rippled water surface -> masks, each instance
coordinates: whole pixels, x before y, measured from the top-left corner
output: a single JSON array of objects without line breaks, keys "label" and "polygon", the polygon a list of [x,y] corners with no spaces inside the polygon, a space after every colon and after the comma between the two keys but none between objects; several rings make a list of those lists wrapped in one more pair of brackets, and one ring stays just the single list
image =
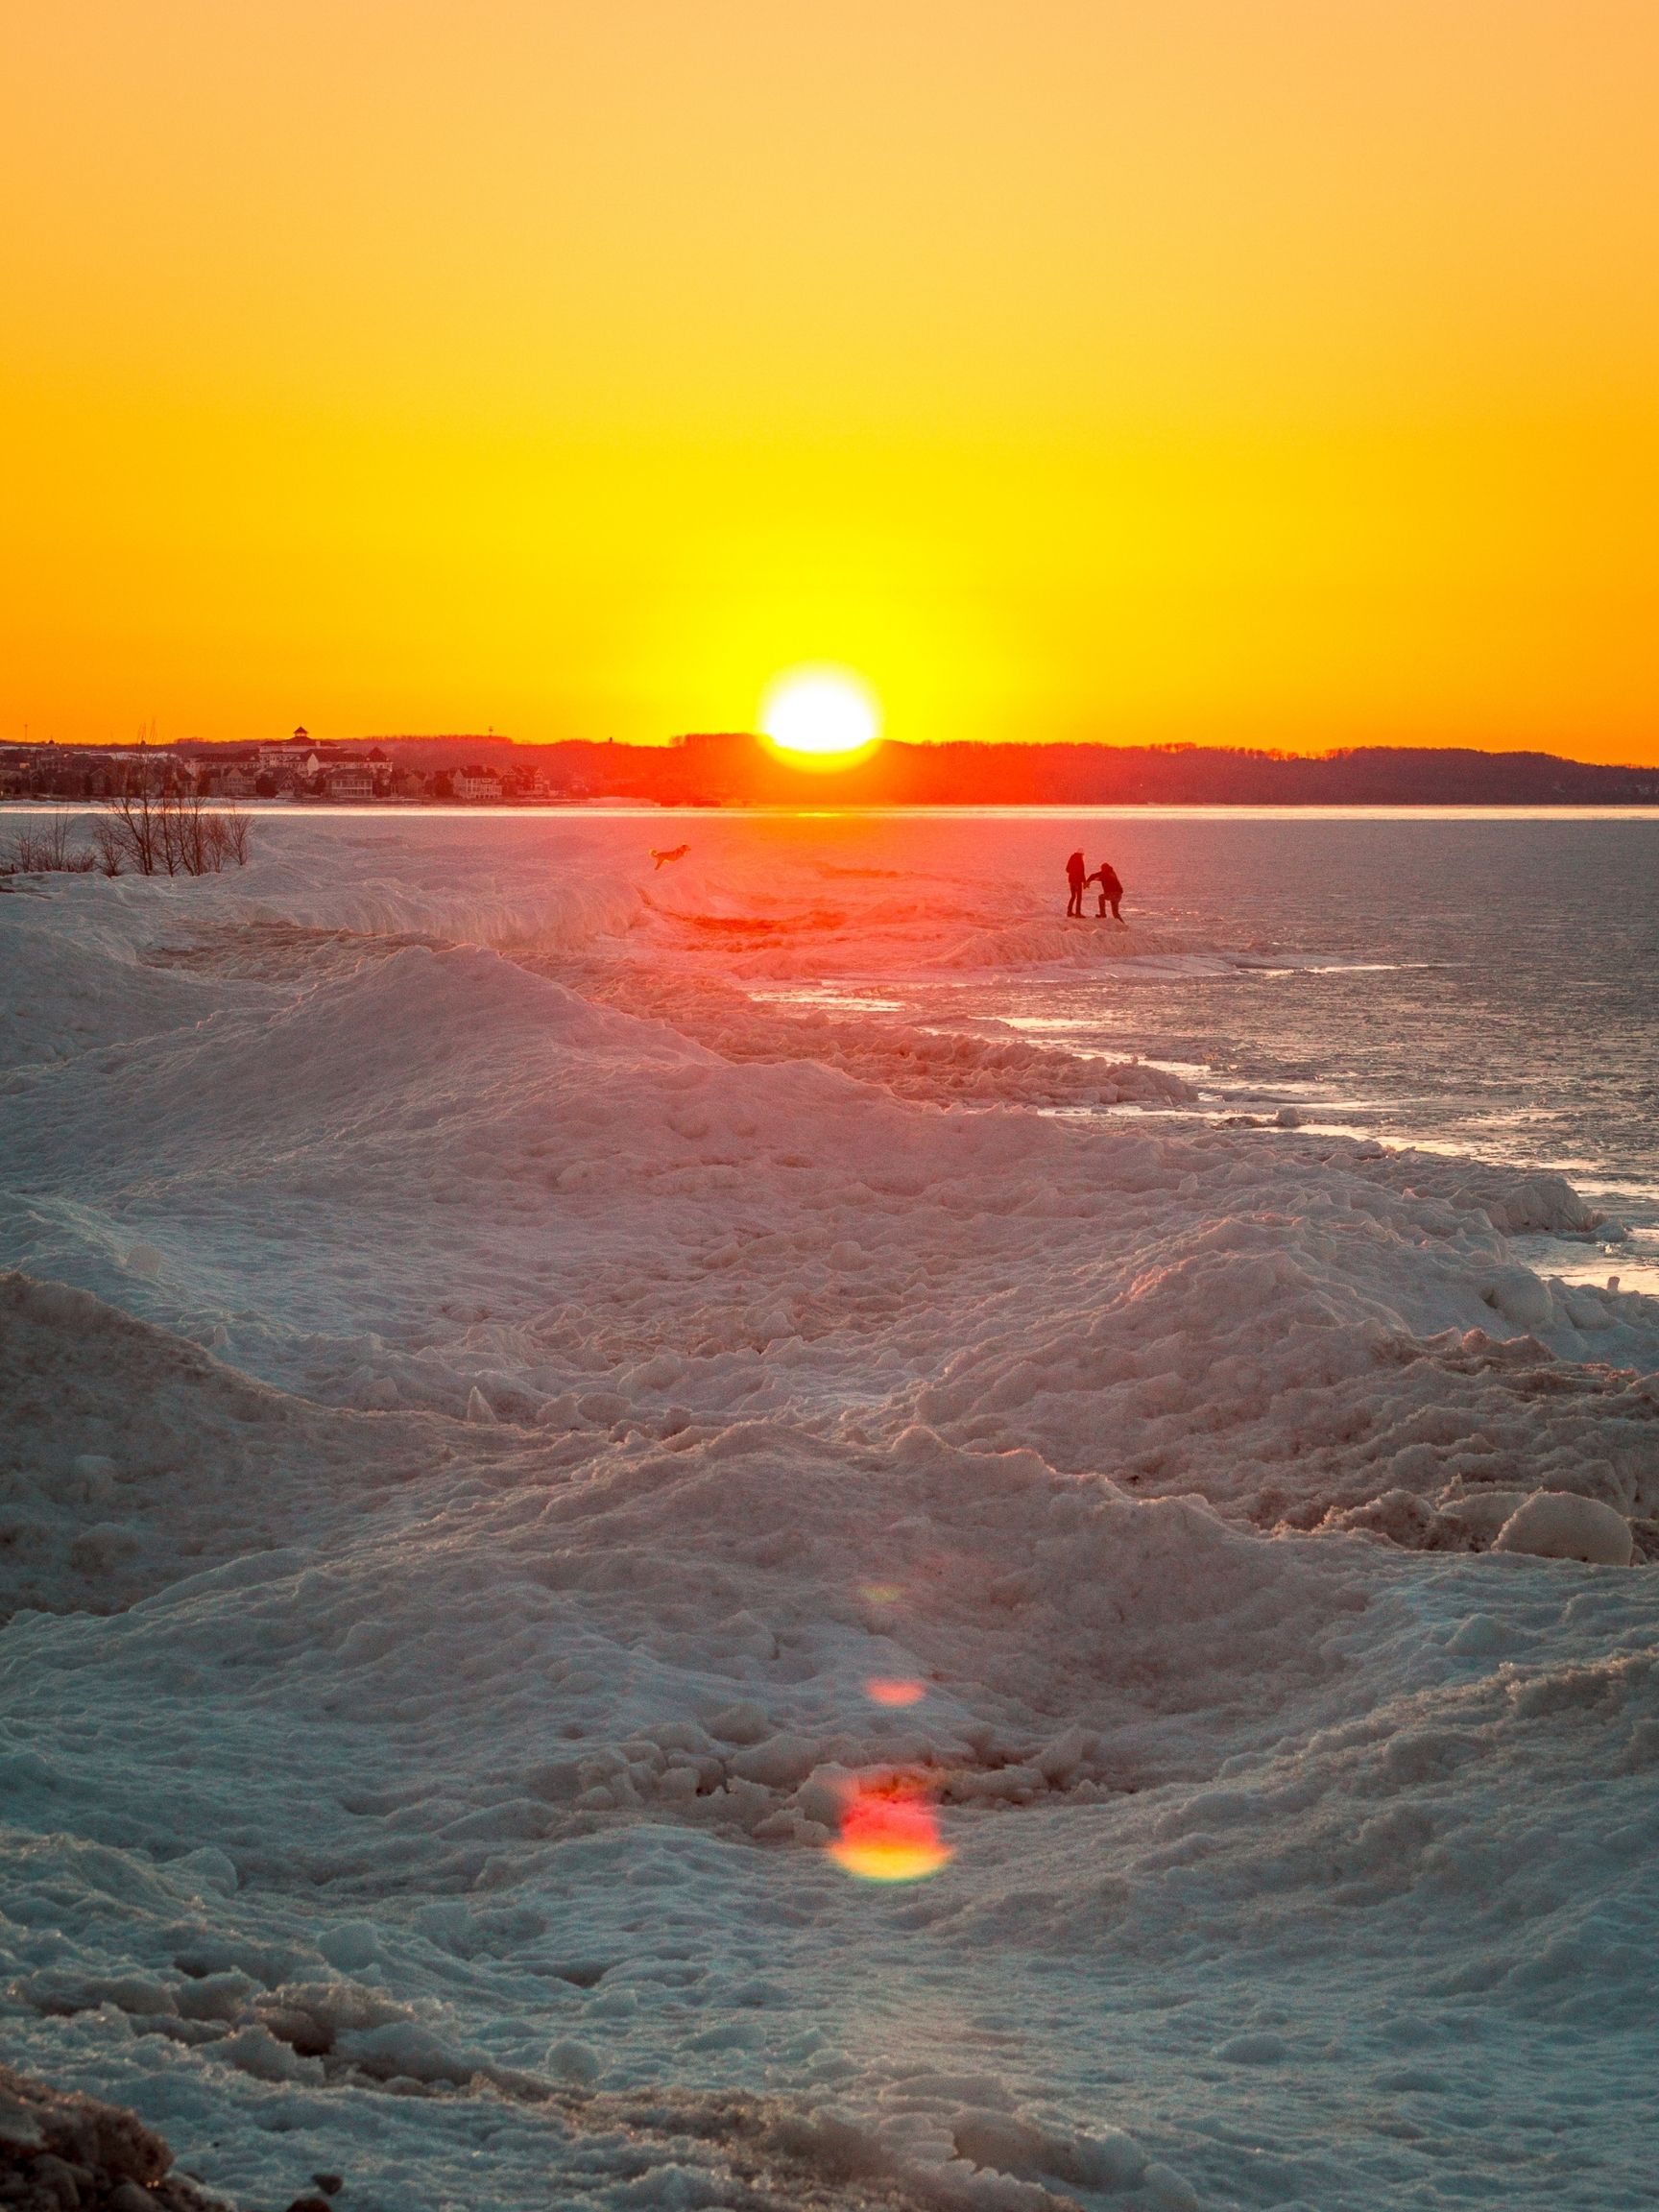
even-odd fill
[{"label": "rippled water surface", "polygon": [[1659,825],[1649,820],[1164,821],[1103,824],[1094,843],[1108,845],[1127,887],[1125,918],[1189,935],[1235,956],[1217,973],[1181,973],[1179,961],[1132,963],[1102,977],[999,980],[975,989],[988,1010],[1201,1067],[1214,1090],[1361,1112],[1380,1129],[1645,1185],[1659,1175]]},{"label": "rippled water surface", "polygon": [[[942,979],[890,974],[888,1003],[907,1016],[954,1025],[1001,1022],[1051,1042],[1175,1064],[1219,1111],[1299,1110],[1310,1121],[1563,1170],[1638,1231],[1629,1259],[1659,1259],[1659,820],[1650,818],[1118,818],[974,823],[997,857],[990,875],[1051,888],[1053,910],[1062,910],[1064,854],[1080,838],[1091,866],[1108,855],[1123,879],[1130,944],[1146,937],[1172,949],[1125,959],[986,968]],[[936,823],[930,858],[951,877],[962,867],[965,824]],[[1112,947],[1114,924],[1092,920],[1070,933]]]}]

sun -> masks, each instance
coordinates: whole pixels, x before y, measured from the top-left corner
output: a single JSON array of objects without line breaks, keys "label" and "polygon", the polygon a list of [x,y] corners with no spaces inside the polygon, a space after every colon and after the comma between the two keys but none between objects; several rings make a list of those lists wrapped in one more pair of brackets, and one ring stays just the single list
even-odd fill
[{"label": "sun", "polygon": [[801,766],[842,767],[867,756],[878,740],[881,720],[875,699],[863,684],[852,673],[830,666],[793,670],[773,682],[762,704],[760,731],[774,750]]}]

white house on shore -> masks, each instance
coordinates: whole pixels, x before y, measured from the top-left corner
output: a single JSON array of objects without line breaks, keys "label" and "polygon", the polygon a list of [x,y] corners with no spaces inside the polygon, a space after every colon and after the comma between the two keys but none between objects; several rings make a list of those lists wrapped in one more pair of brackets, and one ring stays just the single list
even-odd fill
[{"label": "white house on shore", "polygon": [[339,803],[373,800],[376,795],[374,771],[367,761],[346,763],[325,769],[324,775],[324,790],[328,800]]},{"label": "white house on shore", "polygon": [[452,794],[457,799],[467,801],[499,802],[503,796],[503,781],[494,771],[483,767],[469,766],[455,770],[451,780]]}]

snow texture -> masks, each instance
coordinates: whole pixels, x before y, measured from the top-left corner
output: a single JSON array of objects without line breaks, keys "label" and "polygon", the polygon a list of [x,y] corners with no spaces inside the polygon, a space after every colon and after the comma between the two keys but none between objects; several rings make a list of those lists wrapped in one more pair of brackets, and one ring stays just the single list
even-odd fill
[{"label": "snow texture", "polygon": [[[1659,1718],[1659,1307],[1536,1274],[1510,1238],[1595,1226],[1562,1178],[1188,1117],[1189,1088],[1162,1070],[755,1001],[756,979],[822,974],[825,940],[864,972],[1084,957],[1059,924],[966,930],[887,893],[791,930],[775,869],[752,887],[651,870],[644,823],[380,825],[271,824],[246,873],[180,885],[79,878],[4,903],[8,1074],[0,1091],[0,2033],[29,2072],[132,2108],[218,2194],[279,2204],[340,2174],[344,2212],[437,2205],[1113,2207],[1628,2206],[1647,2201]],[[949,1863],[915,1885],[861,1885],[827,1854],[847,1794],[902,1774],[936,1801]],[[1098,937],[1088,956],[1200,958]]]}]

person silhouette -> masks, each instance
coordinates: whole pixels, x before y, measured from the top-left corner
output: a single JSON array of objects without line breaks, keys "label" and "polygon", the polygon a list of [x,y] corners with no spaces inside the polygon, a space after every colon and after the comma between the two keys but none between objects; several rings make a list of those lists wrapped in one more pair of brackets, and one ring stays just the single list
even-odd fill
[{"label": "person silhouette", "polygon": [[1113,918],[1122,924],[1119,903],[1123,891],[1121,881],[1109,862],[1103,860],[1097,872],[1090,876],[1086,880],[1098,884],[1099,900],[1096,918],[1103,918],[1110,902]]},{"label": "person silhouette", "polygon": [[1067,864],[1067,875],[1070,890],[1067,916],[1081,918],[1083,913],[1082,902],[1085,885],[1088,878],[1084,854],[1079,851],[1070,855]]}]

